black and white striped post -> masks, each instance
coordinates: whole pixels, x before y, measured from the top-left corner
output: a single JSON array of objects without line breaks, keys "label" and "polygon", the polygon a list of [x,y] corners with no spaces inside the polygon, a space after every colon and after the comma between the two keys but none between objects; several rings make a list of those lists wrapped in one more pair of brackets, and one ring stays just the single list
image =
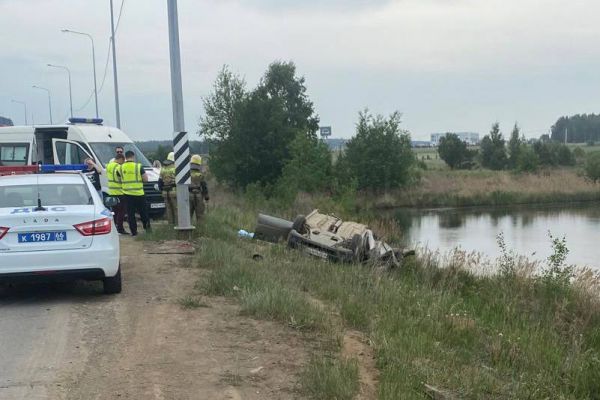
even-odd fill
[{"label": "black and white striped post", "polygon": [[181,66],[178,23],[177,0],[168,0],[169,41],[173,116],[174,132],[173,141],[175,157],[176,179],[178,214],[178,224],[175,229],[180,230],[193,230],[194,228],[191,224],[189,198],[189,193],[188,189],[191,182],[190,161],[190,154],[188,138],[185,131],[182,87]]}]

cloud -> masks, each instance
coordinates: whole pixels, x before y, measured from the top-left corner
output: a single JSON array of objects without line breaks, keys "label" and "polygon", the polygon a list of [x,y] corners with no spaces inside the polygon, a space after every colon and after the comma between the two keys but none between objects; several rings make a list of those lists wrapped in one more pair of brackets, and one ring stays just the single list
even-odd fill
[{"label": "cloud", "polygon": [[[600,39],[600,28],[595,17],[600,11],[600,3],[592,0],[579,0],[566,4],[561,0],[415,0],[347,1],[232,0],[178,0],[187,127],[191,132],[201,111],[201,96],[206,95],[221,65],[228,64],[247,78],[250,87],[256,83],[269,63],[277,59],[295,61],[301,74],[306,74],[308,89],[323,120],[334,126],[335,133],[351,134],[357,111],[368,105],[375,112],[403,111],[407,127],[418,133],[453,129],[485,131],[495,119],[537,128],[551,125],[555,117],[571,110],[593,111],[596,72],[600,67],[600,54],[594,50]],[[0,112],[19,112],[10,102],[11,97],[27,98],[36,114],[45,115],[43,96],[30,89],[32,84],[45,84],[52,90],[56,111],[67,111],[68,100],[64,73],[44,67],[49,62],[67,65],[73,70],[73,84],[76,107],[84,103],[92,87],[89,41],[84,38],[60,33],[61,28],[81,29],[95,35],[98,79],[103,75],[110,33],[108,3],[73,0],[0,0],[0,36],[3,57],[0,66]],[[126,0],[117,42],[124,125],[139,136],[166,137],[171,128],[169,54],[165,0]],[[112,77],[109,63],[106,85],[100,96],[101,112],[112,119]],[[82,112],[93,112],[93,103]]]}]

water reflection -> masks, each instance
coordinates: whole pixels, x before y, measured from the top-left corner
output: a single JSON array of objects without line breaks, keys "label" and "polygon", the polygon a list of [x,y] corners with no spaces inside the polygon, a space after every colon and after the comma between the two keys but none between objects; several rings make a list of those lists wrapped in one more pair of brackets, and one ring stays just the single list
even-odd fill
[{"label": "water reflection", "polygon": [[508,247],[523,255],[540,260],[547,258],[550,253],[549,231],[555,236],[566,236],[567,242],[570,251],[568,262],[580,265],[586,265],[600,268],[600,204],[595,204],[567,206],[503,207],[492,208],[452,209],[421,211],[398,210],[394,212],[394,218],[404,231],[406,244],[420,244],[432,249],[438,249],[443,252],[459,246],[468,251],[478,251],[491,257],[497,257],[500,253],[495,239],[499,233],[503,232]]}]

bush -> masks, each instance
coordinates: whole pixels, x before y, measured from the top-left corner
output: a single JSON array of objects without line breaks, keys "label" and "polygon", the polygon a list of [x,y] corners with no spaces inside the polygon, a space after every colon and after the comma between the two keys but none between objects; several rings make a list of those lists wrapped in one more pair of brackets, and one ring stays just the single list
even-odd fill
[{"label": "bush", "polygon": [[559,165],[566,166],[570,166],[575,164],[575,157],[567,145],[559,143],[547,142],[543,142],[539,141],[534,144],[533,149],[539,157],[540,163],[541,165],[550,166],[555,166]]},{"label": "bush", "polygon": [[338,170],[338,179],[343,181],[356,180],[359,189],[384,190],[392,189],[404,186],[414,181],[417,177],[417,161],[411,146],[409,133],[400,129],[400,113],[395,112],[387,119],[380,115],[372,116],[367,110],[359,114],[359,121],[357,125],[357,133],[347,144],[345,154],[340,157],[336,166]]},{"label": "bush", "polygon": [[466,143],[459,138],[456,134],[449,133],[440,139],[438,149],[438,153],[441,159],[452,169],[465,167],[469,164],[473,155],[471,151],[468,150]]},{"label": "bush", "polygon": [[540,161],[538,156],[532,148],[526,145],[522,145],[516,160],[516,164],[515,167],[517,171],[522,172],[536,172],[539,168]]},{"label": "bush", "polygon": [[575,160],[580,160],[585,158],[586,154],[585,150],[578,146],[573,149],[573,156],[577,159]]},{"label": "bush", "polygon": [[556,152],[556,156],[558,165],[566,166],[570,166],[575,165],[575,157],[570,149],[567,145],[561,144],[557,146]]},{"label": "bush", "polygon": [[600,181],[600,152],[595,152],[588,154],[586,161],[585,168],[585,174],[587,178],[591,180],[595,183]]}]

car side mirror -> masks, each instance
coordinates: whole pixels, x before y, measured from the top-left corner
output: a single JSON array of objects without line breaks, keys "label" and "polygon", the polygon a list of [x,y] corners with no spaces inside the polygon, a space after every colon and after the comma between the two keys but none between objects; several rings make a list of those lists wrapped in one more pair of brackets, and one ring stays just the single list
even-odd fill
[{"label": "car side mirror", "polygon": [[111,208],[117,206],[119,203],[120,202],[118,198],[116,197],[110,196],[108,196],[104,198],[104,204],[107,208]]}]

